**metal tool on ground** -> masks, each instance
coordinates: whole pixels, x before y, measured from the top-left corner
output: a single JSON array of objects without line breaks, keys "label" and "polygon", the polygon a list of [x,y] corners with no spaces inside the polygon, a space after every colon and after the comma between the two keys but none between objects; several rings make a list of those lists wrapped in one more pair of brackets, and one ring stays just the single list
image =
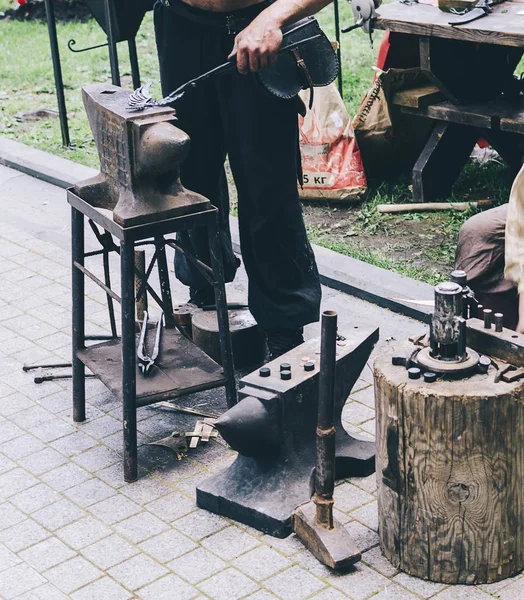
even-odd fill
[{"label": "metal tool on ground", "polygon": [[345,568],[360,560],[361,554],[344,526],[333,517],[335,478],[335,433],[334,421],[335,403],[337,315],[334,311],[325,311],[322,315],[322,329],[319,386],[317,435],[316,446],[315,490],[312,500],[296,508],[293,514],[293,529],[301,540],[317,559],[333,569]]},{"label": "metal tool on ground", "polygon": [[[293,532],[292,517],[294,509],[311,500],[311,484],[316,462],[316,435],[318,406],[320,341],[314,338],[248,375],[240,381],[240,402],[217,420],[215,426],[229,445],[239,453],[233,465],[197,486],[197,503],[200,507],[239,521],[276,537],[285,537]],[[341,421],[342,409],[378,338],[378,328],[358,326],[343,332],[346,339],[337,343],[336,352],[335,413],[334,421],[337,434],[335,461],[337,478],[370,475],[374,469],[374,443],[355,439],[346,432]]]},{"label": "metal tool on ground", "polygon": [[218,433],[214,428],[215,419],[205,418],[196,422],[194,430],[186,433],[174,432],[165,438],[147,444],[164,447],[174,451],[179,461],[187,454],[189,449],[196,449],[200,442],[207,443],[212,439],[218,437]]},{"label": "metal tool on ground", "polygon": [[161,335],[163,326],[164,316],[163,311],[156,325],[156,331],[153,351],[149,353],[146,347],[147,327],[149,319],[149,315],[147,311],[144,311],[144,318],[141,327],[141,331],[137,351],[137,362],[140,370],[144,377],[149,375],[159,355],[160,349]]}]

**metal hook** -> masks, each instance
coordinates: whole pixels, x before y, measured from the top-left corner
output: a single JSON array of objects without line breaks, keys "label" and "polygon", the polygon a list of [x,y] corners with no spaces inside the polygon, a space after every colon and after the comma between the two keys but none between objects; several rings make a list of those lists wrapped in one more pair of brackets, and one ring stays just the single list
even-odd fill
[{"label": "metal hook", "polygon": [[69,50],[75,53],[80,53],[100,48],[108,46],[108,43],[101,44],[81,49],[75,49],[72,47],[76,45],[76,40],[72,39],[68,41],[68,46]]}]

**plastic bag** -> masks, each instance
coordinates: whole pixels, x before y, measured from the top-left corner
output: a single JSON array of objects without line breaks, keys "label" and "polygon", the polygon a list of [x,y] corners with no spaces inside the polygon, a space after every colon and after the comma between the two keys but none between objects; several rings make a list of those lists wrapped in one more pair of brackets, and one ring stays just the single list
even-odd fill
[{"label": "plastic bag", "polygon": [[[357,202],[367,189],[367,181],[358,147],[351,124],[351,120],[335,84],[324,87],[315,88],[313,108],[307,112],[305,117],[299,117],[300,142],[303,176],[303,189],[298,190],[302,199],[315,200],[326,200],[345,202]],[[307,107],[309,104],[309,89],[299,94]]]}]

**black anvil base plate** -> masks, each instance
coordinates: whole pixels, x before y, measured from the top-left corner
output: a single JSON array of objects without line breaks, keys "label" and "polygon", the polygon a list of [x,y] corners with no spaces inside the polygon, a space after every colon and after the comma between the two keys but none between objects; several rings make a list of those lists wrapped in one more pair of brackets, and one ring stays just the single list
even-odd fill
[{"label": "black anvil base plate", "polygon": [[300,475],[299,462],[283,464],[268,461],[266,465],[260,462],[240,455],[230,467],[197,486],[197,505],[209,511],[232,519],[250,526],[258,530],[278,538],[284,538],[292,533],[292,514],[297,506],[309,500],[311,496],[311,472]]},{"label": "black anvil base plate", "polygon": [[[245,456],[239,455],[233,464],[228,468],[200,484],[197,488],[197,505],[202,508],[245,524],[275,537],[284,538],[292,533],[292,514],[296,507],[310,500],[312,493],[311,480],[313,472],[305,472],[300,477],[300,462],[283,464],[267,462],[267,466]],[[354,439],[344,431],[343,435],[337,432],[336,461],[336,475],[338,479],[353,477],[365,477],[375,472],[375,443]]]}]

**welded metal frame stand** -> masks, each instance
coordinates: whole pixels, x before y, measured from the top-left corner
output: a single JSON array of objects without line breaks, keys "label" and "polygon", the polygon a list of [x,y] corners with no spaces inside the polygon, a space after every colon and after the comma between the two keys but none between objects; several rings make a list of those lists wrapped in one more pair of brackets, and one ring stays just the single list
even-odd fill
[{"label": "welded metal frame stand", "polygon": [[[70,137],[64,89],[63,76],[59,49],[53,0],[44,0],[53,68],[62,140],[64,146],[71,146]],[[120,74],[117,47],[117,43],[114,39],[113,28],[114,21],[113,16],[114,10],[112,0],[105,0],[106,20],[108,24],[107,43],[79,50],[74,48],[76,40],[69,40],[68,49],[75,53],[80,53],[108,45],[112,81],[113,85],[120,86]],[[141,83],[137,49],[136,44],[136,38],[128,39],[129,56],[134,89],[140,87]]]},{"label": "welded metal frame stand", "polygon": [[[225,387],[228,408],[236,405],[237,393],[225,290],[225,282],[218,228],[218,211],[214,208],[198,213],[127,228],[120,227],[110,218],[80,198],[70,188],[67,195],[72,208],[72,302],[73,334],[72,345],[73,381],[73,417],[76,422],[85,421],[85,371],[86,365],[123,403],[124,478],[128,483],[138,479],[136,408],[206,389]],[[222,358],[221,368],[177,330],[174,318],[165,247],[170,246],[184,253],[214,287]],[[162,339],[166,350],[164,359],[160,356],[157,378],[137,376],[136,354],[137,346],[135,308],[135,297],[147,291],[164,311],[166,327]],[[121,304],[121,338],[87,347],[85,331],[85,276],[89,277],[113,299]],[[121,291],[120,297],[85,267],[85,257],[96,253],[85,253],[84,240],[85,217],[102,227],[104,231],[117,239],[120,244],[113,249],[120,255]],[[176,240],[165,238],[168,234],[203,226],[208,230],[211,267],[202,263]],[[153,245],[155,249],[140,288],[135,295],[135,246]],[[159,296],[147,281],[156,263],[158,267],[161,292]],[[193,372],[184,379],[179,374],[189,362]],[[171,342],[179,348],[182,356],[172,356],[176,353],[171,346]],[[178,377],[170,379],[169,375],[176,372]],[[202,370],[197,373],[199,364]]]}]

